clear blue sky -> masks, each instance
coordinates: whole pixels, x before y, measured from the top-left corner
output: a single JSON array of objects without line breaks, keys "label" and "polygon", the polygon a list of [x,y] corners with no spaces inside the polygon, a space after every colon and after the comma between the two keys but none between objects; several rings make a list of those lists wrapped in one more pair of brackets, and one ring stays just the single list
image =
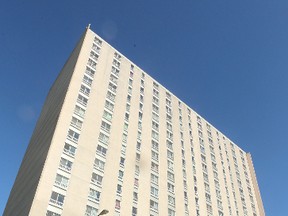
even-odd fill
[{"label": "clear blue sky", "polygon": [[88,0],[82,1],[70,0],[52,1],[36,0],[22,1],[0,0],[0,52],[1,120],[0,129],[1,133],[0,170],[0,214],[2,213],[10,191],[45,98],[51,85],[88,23],[92,23],[92,29],[116,48],[194,109],[246,151],[252,153],[267,216],[287,216],[288,147],[288,0],[282,0],[158,0],[130,1]]}]

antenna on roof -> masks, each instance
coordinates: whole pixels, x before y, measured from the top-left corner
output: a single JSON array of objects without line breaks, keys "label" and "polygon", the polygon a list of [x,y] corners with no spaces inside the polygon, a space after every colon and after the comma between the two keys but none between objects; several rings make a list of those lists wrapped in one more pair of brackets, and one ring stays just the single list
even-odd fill
[{"label": "antenna on roof", "polygon": [[91,24],[88,24],[87,29],[90,29]]}]

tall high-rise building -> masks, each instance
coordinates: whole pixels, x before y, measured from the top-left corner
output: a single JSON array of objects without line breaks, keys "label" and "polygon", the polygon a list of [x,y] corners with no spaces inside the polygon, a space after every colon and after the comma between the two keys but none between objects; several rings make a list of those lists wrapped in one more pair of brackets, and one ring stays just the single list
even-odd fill
[{"label": "tall high-rise building", "polygon": [[264,210],[250,154],[245,152],[182,101],[93,32],[87,28],[50,90],[20,168],[4,212],[4,216],[61,216],[97,216],[104,208],[110,212],[105,215],[174,216],[224,216],[265,216]]}]

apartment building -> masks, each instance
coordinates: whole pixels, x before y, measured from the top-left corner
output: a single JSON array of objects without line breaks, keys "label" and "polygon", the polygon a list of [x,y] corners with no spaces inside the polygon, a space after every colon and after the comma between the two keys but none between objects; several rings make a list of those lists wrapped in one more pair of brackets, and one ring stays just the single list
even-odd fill
[{"label": "apartment building", "polygon": [[20,168],[4,212],[4,216],[37,216],[41,215],[52,216],[96,216],[103,210],[105,215],[140,216],[200,216],[265,216],[264,210],[250,154],[244,151],[172,93],[106,42],[88,27],[85,31],[50,90]]}]

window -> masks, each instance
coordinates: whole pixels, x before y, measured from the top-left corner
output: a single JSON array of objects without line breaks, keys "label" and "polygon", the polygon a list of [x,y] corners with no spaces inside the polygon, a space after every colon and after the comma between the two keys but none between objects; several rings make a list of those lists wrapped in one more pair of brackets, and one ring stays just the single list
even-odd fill
[{"label": "window", "polygon": [[172,160],[174,159],[174,157],[173,152],[172,152],[168,150],[167,151],[167,157]]},{"label": "window", "polygon": [[92,84],[92,79],[85,75],[84,74],[83,81],[83,82],[89,86],[93,85]]},{"label": "window", "polygon": [[133,78],[133,74],[134,75],[132,71],[130,71],[130,78]]},{"label": "window", "polygon": [[215,162],[216,160],[216,158],[214,154],[211,154],[211,160]]},{"label": "window", "polygon": [[136,161],[140,161],[140,154],[138,153],[136,153]]},{"label": "window", "polygon": [[168,182],[167,185],[169,193],[170,192],[174,193],[174,189],[175,189],[174,185]]},{"label": "window", "polygon": [[82,125],[83,122],[80,120],[74,117],[72,117],[71,125],[79,129],[81,129]]},{"label": "window", "polygon": [[211,203],[211,195],[207,193],[205,193],[206,201],[210,203]]},{"label": "window", "polygon": [[120,66],[120,62],[118,62],[118,61],[114,59],[112,63],[115,67],[119,68]]},{"label": "window", "polygon": [[171,131],[172,131],[172,125],[171,124],[167,122],[167,129]]},{"label": "window", "polygon": [[175,211],[171,209],[168,208],[168,216],[175,216]]},{"label": "window", "polygon": [[[184,189],[187,190],[187,181],[185,180],[183,180]],[[197,192],[197,187],[196,190]]]},{"label": "window", "polygon": [[173,162],[169,160],[167,160],[167,164],[168,168],[169,169],[173,171],[174,167]]},{"label": "window", "polygon": [[105,102],[105,106],[108,110],[113,111],[114,109],[114,104],[106,100]]},{"label": "window", "polygon": [[137,202],[138,200],[138,196],[137,192],[133,192],[133,200]]},{"label": "window", "polygon": [[216,180],[214,180],[215,186],[216,188],[220,188],[220,185],[218,181]]},{"label": "window", "polygon": [[64,153],[69,154],[67,155],[75,156],[76,148],[73,146],[66,143],[65,144],[64,149]]},{"label": "window", "polygon": [[168,171],[167,172],[168,180],[172,181],[173,183],[174,181],[174,174]]},{"label": "window", "polygon": [[79,94],[77,100],[77,102],[83,105],[83,106],[87,106],[88,99],[83,96]]},{"label": "window", "polygon": [[203,138],[203,134],[202,131],[198,130],[198,133],[199,137]]},{"label": "window", "polygon": [[74,112],[76,114],[82,117],[84,117],[85,111],[84,109],[76,105]]},{"label": "window", "polygon": [[88,96],[89,96],[90,92],[90,89],[87,87],[83,85],[81,85],[80,92]]},{"label": "window", "polygon": [[172,122],[172,116],[168,114],[166,114],[166,119],[168,122]]},{"label": "window", "polygon": [[117,60],[121,60],[121,55],[115,52],[114,55],[114,56]]},{"label": "window", "polygon": [[157,141],[159,138],[159,137],[158,133],[152,130],[152,138],[156,139]]},{"label": "window", "polygon": [[168,196],[168,203],[173,206],[175,206],[175,198],[169,195]]},{"label": "window", "polygon": [[158,211],[158,203],[156,201],[150,200],[150,208],[154,210]]},{"label": "window", "polygon": [[113,84],[110,82],[108,86],[108,89],[115,93],[116,93],[117,86]]},{"label": "window", "polygon": [[[125,113],[125,120],[128,121],[129,121],[129,113]],[[126,109],[127,109],[127,108],[126,107]]]},{"label": "window", "polygon": [[153,119],[158,122],[159,122],[159,117],[156,113],[152,112],[152,119]]},{"label": "window", "polygon": [[97,153],[101,155],[105,156],[107,152],[107,149],[104,147],[98,144],[97,149]]},{"label": "window", "polygon": [[153,87],[158,90],[159,86],[157,83],[153,82]]},{"label": "window", "polygon": [[208,172],[207,169],[207,165],[202,163],[202,170],[207,173]]},{"label": "window", "polygon": [[205,156],[201,154],[201,158],[202,162],[206,163],[206,157]]},{"label": "window", "polygon": [[173,145],[171,141],[167,140],[166,141],[167,147],[172,150],[173,150]]},{"label": "window", "polygon": [[212,137],[212,135],[211,131],[207,131],[208,136],[211,137]]},{"label": "window", "polygon": [[186,170],[184,169],[182,170],[183,174],[183,177],[186,178],[187,174],[186,175]]},{"label": "window", "polygon": [[[144,94],[144,88],[142,87],[140,87],[140,93],[143,94]],[[144,81],[142,85],[142,79],[141,82],[142,86],[144,83]]]},{"label": "window", "polygon": [[139,181],[136,177],[134,180],[134,186],[138,187],[139,185]]},{"label": "window", "polygon": [[206,191],[209,192],[210,192],[210,188],[208,183],[207,185],[206,181],[204,184],[205,188]]},{"label": "window", "polygon": [[109,136],[105,135],[104,133],[100,132],[99,137],[99,141],[103,143],[108,144],[109,140]]},{"label": "window", "polygon": [[136,147],[136,149],[140,151],[141,147],[141,143],[139,142],[137,142]]},{"label": "window", "polygon": [[64,199],[64,195],[57,193],[53,191],[50,198],[50,202],[58,206],[63,206]]},{"label": "window", "polygon": [[90,52],[90,56],[93,60],[97,61],[99,56],[99,55],[92,51]]},{"label": "window", "polygon": [[95,158],[94,163],[95,168],[102,170],[104,170],[105,164],[106,163],[97,158]]},{"label": "window", "polygon": [[203,173],[203,175],[204,181],[209,182],[208,175],[207,173]]},{"label": "window", "polygon": [[153,151],[151,151],[152,159],[156,160],[157,162],[158,160],[158,153],[157,153]]},{"label": "window", "polygon": [[115,208],[119,210],[121,208],[120,204],[120,200],[116,200],[115,203]]},{"label": "window", "polygon": [[158,151],[159,147],[159,144],[154,140],[152,140],[152,148]]},{"label": "window", "polygon": [[222,202],[221,201],[217,199],[217,205],[219,209],[223,209],[222,204]]},{"label": "window", "polygon": [[141,102],[139,105],[139,110],[142,111],[143,111],[143,104]]},{"label": "window", "polygon": [[166,93],[166,97],[171,100],[171,94],[167,92]]},{"label": "window", "polygon": [[120,165],[123,166],[124,166],[125,160],[124,156],[123,158],[122,156],[120,159]]},{"label": "window", "polygon": [[85,73],[91,77],[94,77],[95,71],[92,69],[88,67],[86,67]]},{"label": "window", "polygon": [[205,154],[205,150],[204,146],[200,145],[200,149],[202,154]]},{"label": "window", "polygon": [[140,141],[141,139],[142,134],[141,131],[138,131],[137,133],[137,137]]},{"label": "window", "polygon": [[68,135],[68,139],[69,139],[76,142],[78,141],[80,134],[79,134],[76,132],[70,129],[69,128]]},{"label": "window", "polygon": [[157,131],[159,131],[159,124],[153,121],[152,122],[152,128],[156,130]]},{"label": "window", "polygon": [[158,197],[158,189],[152,186],[151,187],[151,195],[155,197]]},{"label": "window", "polygon": [[158,173],[158,164],[154,163],[155,162],[151,162],[151,169],[156,172]]},{"label": "window", "polygon": [[130,77],[128,81],[129,86],[132,86],[133,85],[133,81]]},{"label": "window", "polygon": [[173,140],[173,133],[172,133],[168,131],[167,132],[167,137],[168,139]]},{"label": "window", "polygon": [[100,46],[102,45],[102,41],[96,37],[95,36],[94,41],[95,43]]},{"label": "window", "polygon": [[103,121],[102,120],[101,127],[102,129],[108,132],[110,132],[111,126],[111,125]]},{"label": "window", "polygon": [[123,127],[124,131],[127,131],[128,129],[128,125],[129,127],[128,123],[124,122],[124,129]]},{"label": "window", "polygon": [[59,174],[57,174],[56,177],[55,181],[55,185],[59,186],[63,188],[67,188],[69,179],[68,178],[63,176]]},{"label": "window", "polygon": [[112,92],[108,91],[107,94],[107,98],[111,100],[111,101],[115,101],[115,96]]},{"label": "window", "polygon": [[62,158],[61,157],[60,164],[60,168],[64,169],[66,171],[70,172],[72,167],[72,162],[66,159]]},{"label": "window", "polygon": [[218,173],[215,171],[213,171],[214,178],[217,179],[218,179]]},{"label": "window", "polygon": [[121,181],[123,179],[124,173],[122,170],[119,170],[118,175],[118,177]]},{"label": "window", "polygon": [[117,83],[118,78],[112,74],[110,75],[110,79],[114,84],[118,84]]},{"label": "window", "polygon": [[132,207],[132,216],[136,216],[137,214],[137,208],[136,207]]},{"label": "window", "polygon": [[208,204],[206,204],[207,210],[209,213],[212,213],[212,206]]},{"label": "window", "polygon": [[120,73],[119,69],[115,68],[113,65],[112,68],[111,72],[117,76],[119,76],[119,71]]},{"label": "window", "polygon": [[101,185],[102,183],[103,177],[93,172],[92,174],[92,178],[91,179],[92,183],[98,184]]},{"label": "window", "polygon": [[138,175],[139,175],[140,171],[140,167],[137,165],[135,165],[135,174]]},{"label": "window", "polygon": [[109,121],[113,120],[112,119],[112,114],[110,113],[105,110],[104,109],[103,118]]},{"label": "window", "polygon": [[139,120],[142,120],[143,115],[140,111],[139,114]]},{"label": "window", "polygon": [[158,105],[159,103],[159,99],[153,96],[153,102]]},{"label": "window", "polygon": [[170,100],[166,99],[166,105],[170,107],[172,106],[172,104]]},{"label": "window", "polygon": [[91,199],[96,201],[99,202],[100,196],[100,192],[90,188],[89,192],[89,196],[87,197],[91,198]]},{"label": "window", "polygon": [[156,174],[151,173],[151,182],[156,183],[154,184],[158,184],[158,176],[154,175]]},{"label": "window", "polygon": [[60,216],[60,214],[53,212],[48,210],[46,213],[46,216]]},{"label": "window", "polygon": [[152,110],[158,114],[159,114],[159,109],[156,105],[152,104]]},{"label": "window", "polygon": [[98,210],[95,208],[87,205],[86,208],[85,216],[97,216],[97,214]]},{"label": "window", "polygon": [[122,192],[122,185],[118,184],[117,185],[117,194],[121,194]]},{"label": "window", "polygon": [[92,59],[88,59],[88,63],[87,63],[91,68],[96,69],[96,61],[95,63]]}]

